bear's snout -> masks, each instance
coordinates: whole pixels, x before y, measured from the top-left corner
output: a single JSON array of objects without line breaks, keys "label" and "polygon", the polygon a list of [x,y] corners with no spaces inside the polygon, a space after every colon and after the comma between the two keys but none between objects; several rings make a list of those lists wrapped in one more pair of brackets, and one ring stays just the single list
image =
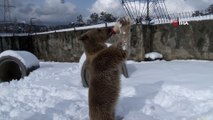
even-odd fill
[{"label": "bear's snout", "polygon": [[109,36],[111,36],[117,33],[111,28],[107,28],[107,32]]}]

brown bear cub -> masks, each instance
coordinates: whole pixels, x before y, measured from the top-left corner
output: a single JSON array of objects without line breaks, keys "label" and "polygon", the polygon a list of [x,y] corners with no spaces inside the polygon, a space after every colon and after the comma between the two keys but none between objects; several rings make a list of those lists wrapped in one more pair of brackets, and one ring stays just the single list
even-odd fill
[{"label": "brown bear cub", "polygon": [[[113,29],[108,28],[96,29],[90,30],[82,35],[79,39],[83,44],[86,55],[86,66],[89,72],[89,113],[90,120],[115,120],[115,110],[116,102],[118,101],[120,89],[120,72],[119,67],[122,62],[126,59],[127,55],[127,50],[122,48],[125,45],[122,40],[119,40],[123,37],[118,37],[118,42],[109,47],[106,46],[105,42],[111,37],[113,33],[120,33],[122,29],[123,28],[127,28],[124,26],[130,26],[130,21],[126,20],[122,21],[124,22],[118,21],[116,24]],[[122,33],[126,35],[127,30],[126,32]]]}]

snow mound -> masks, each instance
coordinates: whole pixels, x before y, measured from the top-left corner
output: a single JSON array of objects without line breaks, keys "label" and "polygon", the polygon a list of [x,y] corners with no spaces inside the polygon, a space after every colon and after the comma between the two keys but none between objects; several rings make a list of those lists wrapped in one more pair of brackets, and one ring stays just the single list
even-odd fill
[{"label": "snow mound", "polygon": [[[136,62],[130,61],[127,62],[127,67],[130,73],[130,78],[121,77],[121,88],[120,97],[116,109],[116,115],[123,120],[213,120],[213,83],[212,79],[213,63],[212,61],[182,60],[177,60],[173,61]],[[0,83],[0,120],[89,120],[88,97],[88,89],[82,86],[81,81],[79,63],[40,62],[40,69],[36,70],[28,76],[19,81],[12,81],[9,83]]]},{"label": "snow mound", "polygon": [[4,57],[9,56],[14,57],[20,60],[26,67],[27,68],[31,68],[33,66],[37,66],[39,65],[39,61],[36,56],[29,52],[25,51],[17,51],[11,50],[7,50],[3,52],[0,54],[0,57]]},{"label": "snow mound", "polygon": [[210,89],[202,90],[194,90],[182,87],[183,86],[173,85],[164,85],[157,95],[152,99],[146,101],[146,105],[144,107],[142,111],[147,115],[152,116],[156,119],[165,120],[176,120],[177,118],[180,120],[212,120],[213,118],[213,109],[212,111],[213,105],[213,99],[212,101],[213,96],[212,91],[213,89],[209,90]]},{"label": "snow mound", "polygon": [[145,56],[145,60],[149,61],[152,60],[161,60],[163,57],[163,55],[157,52],[149,52],[151,53],[146,53]]}]

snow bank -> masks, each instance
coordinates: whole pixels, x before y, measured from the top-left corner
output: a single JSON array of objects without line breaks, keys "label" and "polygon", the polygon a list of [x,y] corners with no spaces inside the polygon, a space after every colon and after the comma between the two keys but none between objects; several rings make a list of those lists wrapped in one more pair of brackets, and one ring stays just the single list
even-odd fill
[{"label": "snow bank", "polygon": [[[139,62],[128,61],[127,66],[130,73],[130,78],[126,78],[122,76],[120,97],[115,114],[124,120],[213,120],[213,73],[212,75],[213,67],[213,61],[179,60],[169,62],[165,61],[143,62],[137,63]],[[36,70],[27,77],[19,81],[12,81],[10,83],[4,83],[0,84],[0,120],[89,120],[88,111],[88,89],[82,87],[80,75],[80,69],[78,63],[65,63],[41,62],[41,68]]]},{"label": "snow bank", "polygon": [[54,33],[65,32],[77,30],[85,30],[97,28],[110,27],[114,26],[115,22],[110,22],[112,23],[106,23],[94,25],[80,27],[70,28],[58,30],[50,31],[43,32],[31,33],[0,33],[1,38],[2,37],[7,37],[18,36],[22,36],[37,35],[49,34]]},{"label": "snow bank", "polygon": [[25,51],[17,51],[11,50],[7,50],[3,52],[0,54],[0,58],[1,57],[9,56],[14,57],[20,60],[26,67],[27,68],[29,68],[33,66],[37,66],[39,65],[39,61],[36,56],[29,52]]},{"label": "snow bank", "polygon": [[[213,102],[212,97],[213,99],[213,95],[212,93],[213,89],[199,90],[192,90],[181,86],[175,85],[163,85],[162,89],[159,92],[153,99],[149,100],[146,101],[146,105],[144,106],[143,111],[146,115],[152,116],[156,119],[165,120],[175,120],[179,117],[179,120],[213,120]],[[162,112],[164,115],[166,116],[162,116]]]}]

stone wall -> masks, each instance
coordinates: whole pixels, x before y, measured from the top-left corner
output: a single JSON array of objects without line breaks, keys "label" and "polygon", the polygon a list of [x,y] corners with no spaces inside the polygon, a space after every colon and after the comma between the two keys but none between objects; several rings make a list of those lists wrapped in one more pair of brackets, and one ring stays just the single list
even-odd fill
[{"label": "stone wall", "polygon": [[76,38],[85,31],[72,31],[68,32],[64,32],[47,34],[39,35],[28,36],[16,37],[0,37],[0,52],[10,49],[17,50],[26,50],[36,55],[39,59],[47,61],[58,61],[65,62],[63,61],[70,62],[77,62],[82,54],[83,52],[83,48]]},{"label": "stone wall", "polygon": [[35,36],[32,37],[34,46],[33,53],[38,56],[39,56],[39,58],[44,60],[47,61],[64,61],[73,62],[78,61],[83,52],[83,48],[77,39],[79,35],[80,37],[81,31],[78,32],[66,32],[47,34],[43,35]]},{"label": "stone wall", "polygon": [[[189,22],[189,26],[183,26],[175,27],[170,24],[167,24],[151,26],[133,25],[132,28],[132,34],[130,44],[130,54],[128,59],[138,61],[144,61],[144,54],[150,52],[159,52],[163,55],[165,60],[182,59],[200,59],[213,60],[213,21],[196,21],[194,22]],[[15,36],[11,37],[0,37],[0,52],[8,49],[19,50],[26,50],[31,52],[36,55],[39,59],[47,61],[58,61],[77,62],[82,54],[84,49],[77,39],[80,35],[87,31],[70,31],[66,32],[55,33],[40,35],[29,36],[19,37]],[[113,37],[111,41],[113,43]]]},{"label": "stone wall", "polygon": [[183,26],[175,27],[169,24],[165,25],[161,25],[155,26],[157,28],[154,28],[154,32],[152,32],[153,36],[152,41],[152,51],[156,51],[162,53],[164,57],[166,60],[179,59],[201,59],[212,60],[213,58],[213,21],[198,21],[200,22],[194,21],[196,22],[189,22],[189,26]]},{"label": "stone wall", "polygon": [[141,31],[143,30],[141,25],[133,25],[132,28],[131,32],[132,32],[131,36],[130,45],[130,52],[129,57],[128,59],[137,61],[141,61],[144,60],[145,49],[144,45],[144,41],[143,34],[140,33],[142,33]]},{"label": "stone wall", "polygon": [[5,50],[11,49],[16,50],[26,50],[32,52],[34,48],[32,47],[34,47],[32,41],[33,43],[32,38],[32,36],[19,37],[17,36],[14,36],[10,37],[0,37],[0,52],[4,51]]}]

